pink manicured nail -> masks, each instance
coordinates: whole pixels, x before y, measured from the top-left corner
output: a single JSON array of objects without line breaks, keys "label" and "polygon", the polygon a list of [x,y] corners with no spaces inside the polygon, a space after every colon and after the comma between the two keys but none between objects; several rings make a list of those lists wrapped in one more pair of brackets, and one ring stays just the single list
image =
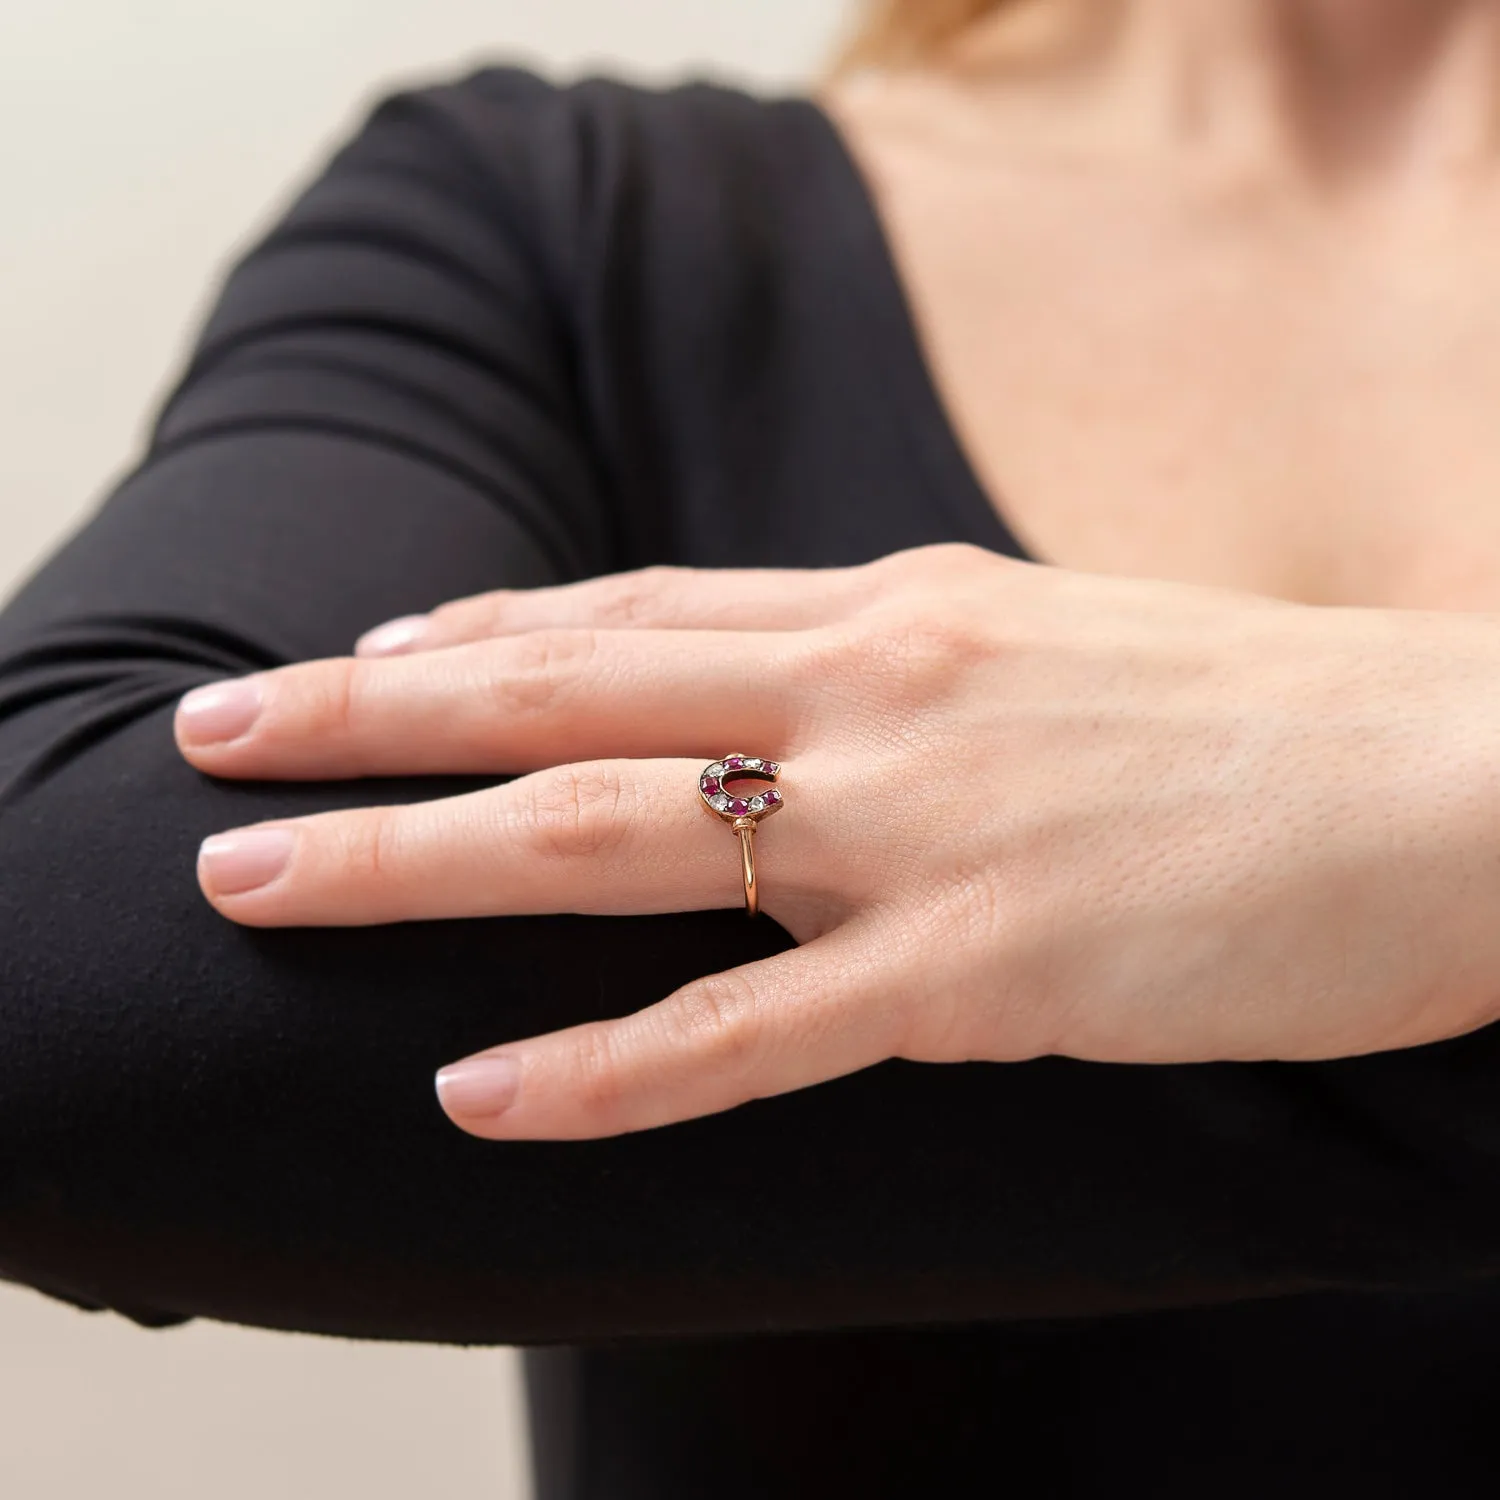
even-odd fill
[{"label": "pink manicured nail", "polygon": [[268,883],[284,869],[292,852],[295,836],[289,829],[246,829],[231,831],[204,839],[199,852],[199,868],[206,885],[217,895],[244,893]]},{"label": "pink manicured nail", "polygon": [[521,1066],[515,1058],[502,1056],[467,1060],[442,1068],[436,1076],[436,1088],[441,1107],[458,1123],[475,1122],[501,1114],[513,1104],[519,1088]]},{"label": "pink manicured nail", "polygon": [[360,656],[395,654],[416,644],[429,628],[429,618],[424,615],[411,615],[385,622],[360,636],[355,645],[355,654]]},{"label": "pink manicured nail", "polygon": [[258,717],[262,704],[261,688],[256,678],[244,678],[212,684],[195,689],[184,696],[178,705],[177,716],[183,739],[193,743],[204,744],[232,740],[246,733]]}]

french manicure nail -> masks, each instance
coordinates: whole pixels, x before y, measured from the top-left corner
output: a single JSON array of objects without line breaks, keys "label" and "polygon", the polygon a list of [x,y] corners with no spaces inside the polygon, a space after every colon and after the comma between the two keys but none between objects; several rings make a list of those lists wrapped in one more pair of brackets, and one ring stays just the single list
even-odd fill
[{"label": "french manicure nail", "polygon": [[290,860],[295,836],[288,828],[234,830],[204,839],[199,852],[199,867],[206,884],[218,895],[240,894],[264,885],[280,874]]},{"label": "french manicure nail", "polygon": [[177,712],[184,739],[194,743],[205,744],[232,740],[246,733],[259,715],[262,705],[262,694],[258,681],[252,677],[210,684],[193,690],[181,699]]},{"label": "french manicure nail", "polygon": [[424,615],[410,615],[391,620],[375,627],[359,637],[355,644],[355,654],[365,656],[395,654],[416,644],[428,629],[429,619]]},{"label": "french manicure nail", "polygon": [[513,1104],[519,1089],[521,1066],[515,1058],[502,1056],[466,1060],[443,1068],[437,1073],[435,1082],[439,1101],[445,1112],[458,1121],[491,1118],[504,1112]]}]

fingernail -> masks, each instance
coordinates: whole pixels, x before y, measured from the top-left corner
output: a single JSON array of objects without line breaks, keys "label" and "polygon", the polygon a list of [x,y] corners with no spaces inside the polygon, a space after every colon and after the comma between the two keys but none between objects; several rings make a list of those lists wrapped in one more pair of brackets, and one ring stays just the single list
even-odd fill
[{"label": "fingernail", "polygon": [[258,716],[262,706],[262,695],[259,683],[254,677],[211,684],[195,689],[181,699],[177,712],[184,738],[195,743],[213,743],[234,739],[248,731]]},{"label": "fingernail", "polygon": [[505,1056],[467,1060],[444,1067],[436,1075],[436,1089],[442,1109],[458,1122],[492,1117],[501,1114],[513,1104],[519,1089],[521,1066],[515,1058]]},{"label": "fingernail", "polygon": [[292,830],[278,828],[236,830],[209,837],[199,848],[199,868],[205,881],[215,894],[238,894],[260,887],[275,878],[288,864],[294,842]]},{"label": "fingernail", "polygon": [[429,628],[429,617],[424,615],[411,615],[391,620],[375,627],[359,637],[355,644],[355,655],[378,655],[395,654],[416,644]]}]

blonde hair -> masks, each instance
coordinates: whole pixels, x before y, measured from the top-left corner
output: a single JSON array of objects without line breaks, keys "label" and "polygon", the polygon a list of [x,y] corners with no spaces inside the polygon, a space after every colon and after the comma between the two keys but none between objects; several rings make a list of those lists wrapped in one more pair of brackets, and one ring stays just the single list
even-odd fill
[{"label": "blonde hair", "polygon": [[864,68],[916,64],[927,60],[971,24],[1006,4],[1009,0],[866,0],[862,20],[835,58],[831,72],[839,74]]}]

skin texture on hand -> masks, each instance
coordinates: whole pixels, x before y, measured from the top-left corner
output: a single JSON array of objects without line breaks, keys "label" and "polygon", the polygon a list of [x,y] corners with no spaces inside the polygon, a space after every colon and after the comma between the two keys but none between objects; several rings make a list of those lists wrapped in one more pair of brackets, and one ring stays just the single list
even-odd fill
[{"label": "skin texture on hand", "polygon": [[249,926],[344,925],[520,913],[638,914],[742,904],[737,842],[697,795],[702,767],[734,749],[778,760],[786,806],[756,837],[762,908],[798,940],[797,949],[691,983],[637,1015],[508,1044],[439,1074],[443,1107],[470,1133],[496,1139],[597,1137],[686,1119],[819,1082],[895,1057],[926,1061],[1019,1060],[1050,1054],[1129,1063],[1328,1058],[1436,1041],[1489,1023],[1500,986],[1500,621],[1488,615],[1301,606],[1234,590],[1070,572],[945,543],[841,570],[648,570],[563,586],[476,596],[364,637],[357,655],[288,666],[190,693],[178,708],[177,743],[191,764],[216,777],[302,780],[428,773],[515,773],[507,785],[423,804],[331,812],[217,834],[200,852],[199,883],[222,915]]}]

